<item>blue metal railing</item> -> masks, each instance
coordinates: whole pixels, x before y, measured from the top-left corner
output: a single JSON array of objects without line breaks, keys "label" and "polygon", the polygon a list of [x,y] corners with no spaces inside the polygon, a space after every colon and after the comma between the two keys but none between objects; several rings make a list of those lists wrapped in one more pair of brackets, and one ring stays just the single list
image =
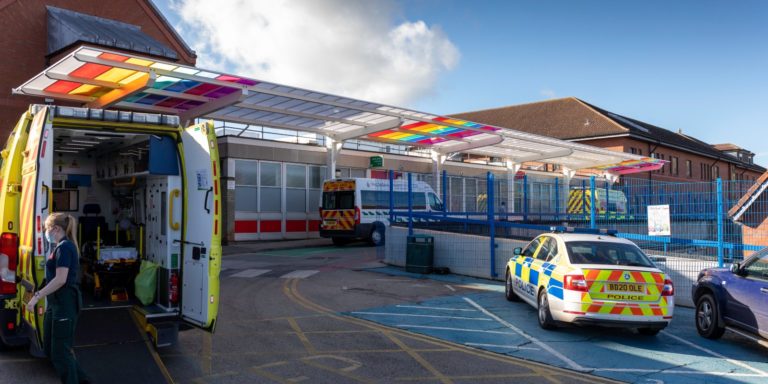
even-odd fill
[{"label": "blue metal railing", "polygon": [[[480,226],[491,239],[491,260],[495,262],[495,240],[498,230],[515,228],[536,231],[547,231],[565,221],[567,225],[585,229],[612,228],[618,231],[617,236],[643,243],[643,248],[679,254],[681,250],[709,260],[716,259],[718,265],[743,257],[746,252],[759,250],[764,240],[727,220],[727,210],[741,198],[752,183],[744,181],[725,181],[718,179],[711,182],[671,183],[640,179],[626,179],[615,185],[592,177],[588,179],[574,179],[570,186],[553,177],[549,180],[524,176],[519,184],[515,179],[506,180],[489,172],[485,178],[485,190],[472,196],[458,195],[458,199],[476,198],[481,211],[469,212],[461,211],[423,212],[413,210],[413,198],[409,195],[407,212],[394,210],[393,192],[390,195],[390,222],[407,221],[410,234],[413,230],[415,220],[420,220],[417,225],[436,226],[428,223],[442,222],[458,225],[455,229],[466,232],[471,226]],[[647,206],[669,205],[672,236],[649,236],[647,224]],[[512,200],[509,205],[511,212],[496,212],[498,202],[507,198],[504,193],[495,194],[498,187],[501,192],[503,187],[515,187],[518,206]],[[446,208],[450,205],[449,198],[456,198],[457,191],[452,191],[447,172],[441,173],[441,195]],[[582,204],[578,212],[573,212],[569,205],[572,190],[590,191],[578,194]],[[413,190],[412,176],[408,174],[408,189]],[[544,193],[547,185],[553,187],[554,192]],[[392,172],[390,172],[390,192],[393,191]],[[768,212],[759,213],[768,218]]]}]

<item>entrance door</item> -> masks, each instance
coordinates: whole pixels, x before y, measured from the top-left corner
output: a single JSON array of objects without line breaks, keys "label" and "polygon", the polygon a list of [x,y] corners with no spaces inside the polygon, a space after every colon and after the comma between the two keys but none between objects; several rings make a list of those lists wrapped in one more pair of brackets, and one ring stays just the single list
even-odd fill
[{"label": "entrance door", "polygon": [[[52,181],[53,153],[53,138],[52,117],[48,107],[41,107],[35,113],[31,124],[26,147],[23,153],[22,174],[22,192],[19,221],[19,246],[21,287],[22,303],[22,309],[30,299],[34,290],[38,289],[44,277],[44,269],[45,257],[50,251],[50,245],[44,240],[44,221],[51,212],[52,198],[51,185]],[[24,310],[24,320],[36,333],[35,341],[40,351],[42,346],[42,325],[45,301],[41,301],[37,304],[37,309],[34,313]]]},{"label": "entrance door", "polygon": [[213,331],[218,310],[220,261],[221,253],[220,230],[221,215],[220,210],[219,159],[214,129],[212,122],[208,122],[191,126],[183,130],[180,151],[183,155],[184,225],[182,236],[182,284],[182,317],[193,325]]}]

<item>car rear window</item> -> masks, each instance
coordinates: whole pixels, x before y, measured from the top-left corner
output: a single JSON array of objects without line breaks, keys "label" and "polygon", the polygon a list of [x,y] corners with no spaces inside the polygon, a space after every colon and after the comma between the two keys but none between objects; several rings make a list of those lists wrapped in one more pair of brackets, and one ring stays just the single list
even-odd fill
[{"label": "car rear window", "polygon": [[565,243],[571,264],[588,264],[611,265],[627,266],[650,267],[656,267],[651,261],[637,246],[629,244],[599,241],[574,241]]}]

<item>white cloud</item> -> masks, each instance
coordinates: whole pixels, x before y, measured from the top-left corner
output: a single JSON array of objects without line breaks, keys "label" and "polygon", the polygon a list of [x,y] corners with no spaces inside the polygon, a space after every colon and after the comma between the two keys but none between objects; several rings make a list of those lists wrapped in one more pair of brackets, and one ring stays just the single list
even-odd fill
[{"label": "white cloud", "polygon": [[550,99],[553,99],[557,97],[557,95],[555,91],[551,89],[542,89],[540,92],[541,95]]},{"label": "white cloud", "polygon": [[441,72],[453,69],[459,61],[460,53],[439,27],[427,25],[423,20],[395,22],[396,10],[393,1],[291,0],[250,1],[244,0],[174,0],[172,6],[180,15],[182,21],[178,28],[198,54],[198,66],[325,92],[380,102],[400,105],[407,104],[430,92]]}]

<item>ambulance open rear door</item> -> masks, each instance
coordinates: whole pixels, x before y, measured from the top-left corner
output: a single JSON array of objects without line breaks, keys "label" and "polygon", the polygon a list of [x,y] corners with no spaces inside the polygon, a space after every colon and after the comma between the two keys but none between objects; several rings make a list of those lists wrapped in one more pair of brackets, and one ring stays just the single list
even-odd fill
[{"label": "ambulance open rear door", "polygon": [[213,332],[218,309],[219,295],[219,277],[221,258],[221,243],[220,180],[219,159],[213,123],[207,122],[185,128],[182,132],[180,151],[182,155],[183,169],[184,204],[183,215],[184,224],[182,234],[182,287],[181,294],[182,318],[192,325]]},{"label": "ambulance open rear door", "polygon": [[31,337],[33,344],[31,350],[36,355],[42,352],[42,329],[45,300],[39,302],[35,312],[30,312],[23,309],[32,297],[32,292],[40,287],[44,277],[45,256],[50,252],[49,246],[44,239],[44,221],[51,212],[52,203],[53,133],[52,116],[49,108],[43,106],[34,112],[26,147],[23,153],[21,197],[19,216],[19,266],[16,270],[20,272],[23,317],[35,336]]}]

